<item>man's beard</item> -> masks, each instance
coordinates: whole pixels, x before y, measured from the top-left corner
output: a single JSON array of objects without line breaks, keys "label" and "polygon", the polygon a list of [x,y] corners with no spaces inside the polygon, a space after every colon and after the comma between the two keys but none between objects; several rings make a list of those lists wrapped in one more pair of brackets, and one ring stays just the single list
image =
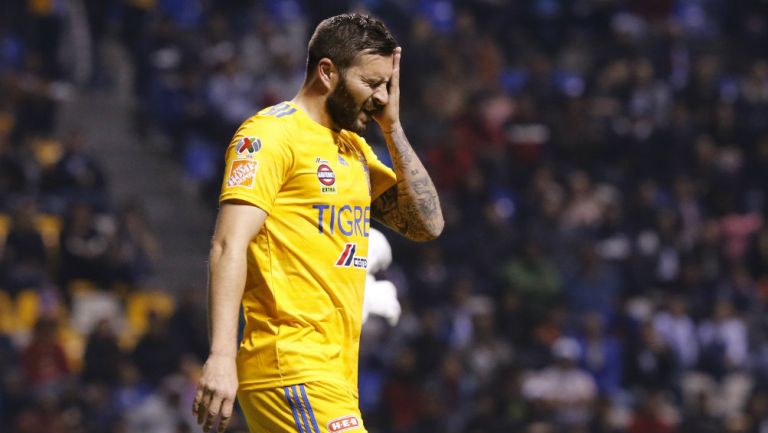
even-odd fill
[{"label": "man's beard", "polygon": [[364,133],[366,129],[366,124],[358,121],[358,117],[363,107],[358,107],[347,88],[345,78],[342,76],[337,86],[326,100],[326,108],[331,118],[336,125],[344,129],[360,134]]}]

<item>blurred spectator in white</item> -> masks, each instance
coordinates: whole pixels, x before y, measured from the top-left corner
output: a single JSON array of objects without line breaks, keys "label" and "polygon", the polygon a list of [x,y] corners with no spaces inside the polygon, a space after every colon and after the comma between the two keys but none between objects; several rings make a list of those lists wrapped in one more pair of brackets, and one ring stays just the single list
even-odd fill
[{"label": "blurred spectator in white", "polygon": [[511,363],[514,354],[512,348],[508,342],[497,334],[493,303],[489,298],[477,296],[470,300],[469,307],[472,312],[472,335],[468,345],[463,350],[463,357],[467,366],[467,371],[473,379],[477,381],[480,387],[491,386],[494,379],[502,369]]},{"label": "blurred spectator in white", "polygon": [[532,373],[523,381],[522,390],[524,396],[530,401],[543,405],[547,410],[551,411],[553,419],[559,424],[570,427],[587,425],[591,416],[591,409],[597,396],[597,387],[591,375],[577,366],[578,360],[582,356],[579,344],[573,339],[565,337],[557,340],[552,347],[552,354],[554,358],[554,364],[542,370]]},{"label": "blurred spectator in white", "polygon": [[562,223],[564,227],[569,230],[575,230],[590,229],[595,227],[602,221],[604,204],[595,190],[590,177],[585,171],[576,171],[570,175],[568,180],[569,192],[569,198],[562,217]]},{"label": "blurred spectator in white", "polygon": [[209,101],[212,107],[226,124],[237,126],[246,118],[259,111],[257,88],[252,75],[243,69],[238,59],[231,58],[218,65],[209,82],[207,90]]},{"label": "blurred spectator in white", "polygon": [[697,367],[699,351],[698,339],[696,329],[696,325],[688,313],[688,308],[686,299],[678,295],[676,296],[671,296],[666,304],[666,308],[657,312],[653,320],[653,326],[655,331],[673,351],[679,368],[685,370]]},{"label": "blurred spectator in white", "polygon": [[706,319],[699,324],[697,331],[701,346],[701,354],[702,368],[716,378],[720,378],[728,372],[739,371],[746,367],[748,348],[747,329],[743,319],[737,315],[731,303],[726,300],[721,300],[715,306],[711,317]]},{"label": "blurred spectator in white", "polygon": [[689,375],[686,385],[689,393],[698,389],[710,390],[722,396],[718,401],[719,405],[718,412],[723,415],[730,416],[739,413],[744,407],[750,391],[754,384],[753,378],[747,374],[748,348],[748,336],[746,322],[735,311],[732,303],[727,300],[720,300],[715,305],[711,316],[700,323],[697,330],[701,346],[700,367],[705,376],[694,374]]}]

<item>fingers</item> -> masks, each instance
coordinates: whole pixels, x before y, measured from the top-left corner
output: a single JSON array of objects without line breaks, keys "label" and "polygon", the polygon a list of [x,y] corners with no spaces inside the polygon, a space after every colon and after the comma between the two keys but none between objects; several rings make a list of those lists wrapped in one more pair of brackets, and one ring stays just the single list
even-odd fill
[{"label": "fingers", "polygon": [[206,387],[207,388],[203,388],[203,392],[201,400],[197,410],[197,423],[202,425],[205,420],[210,408],[211,399],[213,395],[212,391]]},{"label": "fingers", "polygon": [[217,417],[221,417],[217,430],[218,433],[223,433],[226,429],[231,419],[233,412],[234,398],[226,397],[221,393],[214,391],[209,388],[200,385],[197,390],[193,404],[193,414],[197,419],[197,423],[201,425],[205,433],[210,431]]},{"label": "fingers", "polygon": [[221,406],[221,419],[217,428],[218,433],[223,433],[226,429],[231,419],[233,411],[234,400],[230,399],[223,399]]},{"label": "fingers", "polygon": [[209,432],[216,418],[219,414],[222,405],[223,399],[219,393],[213,393],[209,406],[207,411],[205,411],[206,417],[203,427],[203,432]]},{"label": "fingers", "polygon": [[393,73],[391,81],[391,88],[399,88],[400,72],[400,63],[402,55],[402,47],[397,47],[394,52],[393,57]]},{"label": "fingers", "polygon": [[204,392],[202,387],[198,385],[196,392],[193,402],[192,408],[192,412],[194,417],[198,417],[199,410],[201,409],[201,405]]}]

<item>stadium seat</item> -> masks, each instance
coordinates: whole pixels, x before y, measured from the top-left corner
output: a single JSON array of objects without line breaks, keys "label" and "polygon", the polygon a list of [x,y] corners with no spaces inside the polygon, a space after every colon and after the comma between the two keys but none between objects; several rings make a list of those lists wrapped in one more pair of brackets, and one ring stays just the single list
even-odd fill
[{"label": "stadium seat", "polygon": [[128,346],[146,331],[148,320],[148,316],[152,312],[164,317],[170,317],[173,313],[175,309],[175,301],[173,297],[167,293],[155,290],[130,293],[126,301],[126,310],[127,328],[125,333],[121,337],[121,343]]},{"label": "stadium seat", "polygon": [[60,141],[50,138],[40,138],[34,141],[32,148],[35,160],[44,168],[51,167],[57,163],[61,158],[63,154],[63,149]]},{"label": "stadium seat", "polygon": [[40,298],[36,289],[31,288],[29,289],[25,289],[19,292],[16,298],[15,319],[15,327],[16,331],[21,331],[25,332],[31,330],[34,326],[38,319],[40,314]]},{"label": "stadium seat", "polygon": [[83,363],[83,358],[87,341],[87,336],[83,334],[62,320],[59,329],[58,340],[61,344],[65,352],[68,362],[68,364],[73,371],[78,372],[82,369]]},{"label": "stadium seat", "polygon": [[70,296],[74,297],[80,294],[89,293],[96,291],[97,287],[93,281],[86,279],[75,279],[70,282],[67,287],[68,292]]},{"label": "stadium seat", "polygon": [[62,229],[63,224],[61,219],[59,216],[52,214],[40,214],[35,221],[35,225],[42,238],[44,243],[49,252],[58,252],[60,234]]},{"label": "stadium seat", "polygon": [[0,290],[0,333],[5,334],[9,334],[15,331],[15,310],[11,299],[8,293],[3,290]]},{"label": "stadium seat", "polygon": [[4,243],[10,229],[11,219],[9,215],[0,213],[0,246]]}]

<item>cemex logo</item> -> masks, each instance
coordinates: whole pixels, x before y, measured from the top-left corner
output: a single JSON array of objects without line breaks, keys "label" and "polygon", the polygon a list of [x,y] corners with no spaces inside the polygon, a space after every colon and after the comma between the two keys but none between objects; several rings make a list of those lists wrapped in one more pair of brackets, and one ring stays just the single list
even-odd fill
[{"label": "cemex logo", "polygon": [[337,433],[346,431],[358,428],[361,426],[361,423],[357,417],[353,415],[348,415],[350,416],[346,416],[332,420],[327,424],[328,431],[331,433]]},{"label": "cemex logo", "polygon": [[340,255],[335,265],[337,267],[351,267],[360,268],[364,269],[367,268],[367,259],[363,257],[355,257],[357,247],[357,243],[347,243],[344,249]]}]

